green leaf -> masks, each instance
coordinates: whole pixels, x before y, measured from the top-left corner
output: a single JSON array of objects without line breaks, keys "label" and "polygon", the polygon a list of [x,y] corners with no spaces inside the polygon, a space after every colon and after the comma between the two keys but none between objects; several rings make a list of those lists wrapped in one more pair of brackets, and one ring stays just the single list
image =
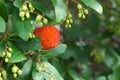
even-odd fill
[{"label": "green leaf", "polygon": [[28,80],[30,72],[31,72],[32,64],[32,60],[30,58],[24,65],[22,69],[22,75],[20,77],[21,80]]},{"label": "green leaf", "polygon": [[6,26],[6,24],[3,18],[0,16],[0,32],[3,32],[1,33],[5,32]]},{"label": "green leaf", "polygon": [[56,22],[58,22],[58,23],[62,21],[66,16],[66,12],[67,8],[66,10],[66,4],[64,0],[52,0],[52,4],[53,4],[55,10]]},{"label": "green leaf", "polygon": [[60,75],[56,68],[49,63],[47,62],[42,63],[45,64],[47,67],[46,68],[48,71],[49,72],[54,76],[54,80],[63,80],[62,76]]},{"label": "green leaf", "polygon": [[105,76],[101,76],[96,79],[97,80],[107,80]]},{"label": "green leaf", "polygon": [[[40,44],[40,38],[36,37],[35,39],[28,40],[26,43],[25,41],[18,38],[16,38],[12,41],[14,45],[15,44],[19,49],[26,51],[27,50],[37,50],[42,48],[42,46]],[[33,48],[33,46],[34,46],[34,47]]]},{"label": "green leaf", "polygon": [[[45,64],[47,66],[46,69],[47,71],[48,69],[48,71],[54,78],[54,80],[63,80],[62,76],[61,76],[54,66],[53,66],[49,63],[47,62],[42,63]],[[46,73],[41,71],[42,72],[38,72],[35,70],[33,70],[32,75],[33,79],[36,80],[50,80],[50,76]]]},{"label": "green leaf", "polygon": [[39,11],[43,13],[44,13],[44,15],[48,17],[53,20],[54,20],[55,17],[54,14],[55,16],[54,11],[50,8],[50,4],[49,6],[45,6],[45,5],[46,4],[41,1],[29,0],[34,7]]},{"label": "green leaf", "polygon": [[83,71],[82,69],[83,76],[85,79],[86,80],[91,80],[91,71],[87,65],[82,65],[82,67]]},{"label": "green leaf", "polygon": [[34,80],[44,80],[44,73],[42,72],[38,72],[35,70],[32,71],[32,76]]},{"label": "green leaf", "polygon": [[0,1],[0,15],[7,23],[8,17],[8,12],[7,8],[4,3]]},{"label": "green leaf", "polygon": [[14,16],[12,16],[12,20],[13,26],[19,37],[26,41],[29,39],[29,35],[32,30],[33,30],[33,25],[32,27],[31,20],[29,19],[25,19],[25,21],[21,21],[21,20],[17,12],[18,11],[14,12],[12,15]]},{"label": "green leaf", "polygon": [[108,79],[111,80],[119,80],[120,78],[120,65],[118,66],[116,66],[113,71],[113,74],[109,75]]},{"label": "green leaf", "polygon": [[23,5],[24,1],[25,0],[15,0],[14,2],[14,6],[18,8],[19,8]]},{"label": "green leaf", "polygon": [[54,49],[52,49],[44,52],[47,54],[43,55],[49,58],[57,56],[63,53],[64,53],[65,49],[66,51],[67,46],[64,44],[60,44]]},{"label": "green leaf", "polygon": [[82,80],[79,75],[80,74],[78,74],[74,71],[73,70],[69,70],[69,74],[72,78],[74,80]]},{"label": "green leaf", "polygon": [[103,9],[100,3],[95,0],[80,0],[87,5],[89,7],[95,10],[99,13],[102,14],[103,13]]},{"label": "green leaf", "polygon": [[20,50],[16,48],[17,47],[11,44],[9,44],[9,48],[10,46],[13,50],[11,54],[12,54],[11,58],[9,60],[10,63],[15,63],[23,61],[27,59],[24,53],[20,51]]}]

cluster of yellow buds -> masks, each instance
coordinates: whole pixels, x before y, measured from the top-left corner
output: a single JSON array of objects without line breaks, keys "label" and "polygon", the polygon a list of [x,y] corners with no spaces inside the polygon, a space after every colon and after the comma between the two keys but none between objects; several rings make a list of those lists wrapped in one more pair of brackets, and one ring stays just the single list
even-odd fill
[{"label": "cluster of yellow buds", "polygon": [[20,75],[22,74],[22,70],[21,70],[14,64],[12,68],[13,76],[15,79],[17,76],[17,74]]},{"label": "cluster of yellow buds", "polygon": [[7,80],[6,77],[7,79],[7,74],[5,70],[2,70],[0,73],[0,80]]},{"label": "cluster of yellow buds", "polygon": [[19,16],[20,16],[22,21],[26,20],[25,19],[25,17],[28,18],[30,18],[30,13],[33,13],[35,9],[30,2],[25,2],[19,10]]},{"label": "cluster of yellow buds", "polygon": [[46,64],[40,64],[42,65],[38,65],[37,70],[39,72],[43,71],[48,72],[48,70],[46,70]]},{"label": "cluster of yellow buds", "polygon": [[78,17],[81,18],[85,19],[86,18],[86,14],[88,14],[89,13],[87,9],[86,9],[80,4],[77,5],[78,12],[79,10]]},{"label": "cluster of yellow buds", "polygon": [[30,39],[34,39],[35,37],[36,36],[32,33],[34,32],[30,32],[29,37]]},{"label": "cluster of yellow buds", "polygon": [[[37,70],[39,72],[43,71],[44,72],[47,73],[49,76],[50,77],[50,80],[54,80],[54,76],[51,73],[49,73],[49,71],[46,69],[47,68],[46,64],[40,64],[40,65],[38,65]],[[49,73],[49,74],[48,73]]]},{"label": "cluster of yellow buds", "polygon": [[11,57],[12,49],[13,48],[7,47],[8,48],[4,50],[0,55],[0,57],[5,57],[5,62],[7,63],[8,62],[10,57]]},{"label": "cluster of yellow buds", "polygon": [[67,28],[71,28],[71,24],[73,23],[72,14],[71,15],[70,11],[65,19],[65,27]]},{"label": "cluster of yellow buds", "polygon": [[54,80],[54,79],[53,75],[50,75],[50,80]]},{"label": "cluster of yellow buds", "polygon": [[35,21],[37,21],[35,22],[41,26],[43,26],[43,24],[47,24],[48,22],[47,18],[43,17],[42,15],[38,14],[36,17]]},{"label": "cluster of yellow buds", "polygon": [[99,49],[93,49],[91,53],[90,52],[90,56],[93,56],[94,58],[94,62],[95,60],[98,64],[99,63],[104,59],[105,55],[105,50]]}]

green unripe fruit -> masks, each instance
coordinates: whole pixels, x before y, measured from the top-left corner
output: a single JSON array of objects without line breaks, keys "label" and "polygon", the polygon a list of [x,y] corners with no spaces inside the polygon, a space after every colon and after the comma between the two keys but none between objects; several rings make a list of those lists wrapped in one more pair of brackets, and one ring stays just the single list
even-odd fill
[{"label": "green unripe fruit", "polygon": [[65,27],[68,28],[68,24],[65,24]]},{"label": "green unripe fruit", "polygon": [[3,79],[6,80],[7,74],[5,70],[3,70],[2,73]]},{"label": "green unripe fruit", "polygon": [[41,21],[42,17],[41,15],[37,15],[36,19],[36,23],[37,22]]},{"label": "green unripe fruit", "polygon": [[44,18],[43,21],[46,25],[48,22],[48,20]]},{"label": "green unripe fruit", "polygon": [[42,68],[39,66],[37,69],[38,72],[41,72]]},{"label": "green unripe fruit", "polygon": [[20,17],[23,18],[25,14],[23,11],[20,11],[19,14]]},{"label": "green unripe fruit", "polygon": [[12,49],[12,48],[9,47],[8,50],[10,52],[14,51]]},{"label": "green unripe fruit", "polygon": [[82,9],[82,5],[80,4],[78,4],[77,7],[78,9]]},{"label": "green unripe fruit", "polygon": [[84,11],[85,14],[88,14],[88,10],[86,8]]},{"label": "green unripe fruit", "polygon": [[29,36],[30,39],[32,39],[32,33],[30,33]]},{"label": "green unripe fruit", "polygon": [[37,37],[33,34],[32,37],[33,38]]},{"label": "green unripe fruit", "polygon": [[30,12],[33,13],[35,9],[34,7],[30,9]]},{"label": "green unripe fruit", "polygon": [[26,14],[26,18],[28,18],[29,20],[30,16],[29,12],[26,12],[25,16]]},{"label": "green unripe fruit", "polygon": [[78,17],[81,18],[82,16],[81,12],[80,14],[79,12]]},{"label": "green unripe fruit", "polygon": [[83,15],[82,18],[85,19],[86,17],[87,16]]},{"label": "green unripe fruit", "polygon": [[68,20],[67,18],[66,23],[69,24],[69,19]]},{"label": "green unripe fruit", "polygon": [[25,17],[22,17],[21,20],[24,21],[25,19]]},{"label": "green unripe fruit", "polygon": [[71,28],[71,24],[69,24],[68,27]]},{"label": "green unripe fruit", "polygon": [[52,76],[51,75],[50,80],[54,80],[54,77]]},{"label": "green unripe fruit", "polygon": [[7,52],[7,57],[10,58],[11,57],[11,53],[9,52]]},{"label": "green unripe fruit", "polygon": [[74,20],[70,19],[70,23],[73,23],[73,21]]},{"label": "green unripe fruit", "polygon": [[0,75],[0,80],[3,80],[1,76]]},{"label": "green unripe fruit", "polygon": [[8,62],[8,58],[6,56],[5,61],[7,64]]},{"label": "green unripe fruit", "polygon": [[27,11],[28,9],[26,5],[23,5],[22,8],[23,11]]},{"label": "green unripe fruit", "polygon": [[43,26],[43,23],[42,22],[38,23],[41,25],[39,26]]},{"label": "green unripe fruit", "polygon": [[31,3],[28,4],[30,5],[28,5],[31,10],[33,7]]},{"label": "green unripe fruit", "polygon": [[12,68],[12,72],[15,73],[17,72],[18,68],[17,66],[13,66]]},{"label": "green unripe fruit", "polygon": [[18,70],[17,72],[19,76],[20,75],[22,74],[22,70]]},{"label": "green unripe fruit", "polygon": [[69,12],[68,17],[68,18],[72,18],[72,16]]},{"label": "green unripe fruit", "polygon": [[1,55],[1,57],[4,57],[6,53],[3,51]]},{"label": "green unripe fruit", "polygon": [[15,74],[14,72],[13,77],[16,78],[17,76],[16,72]]},{"label": "green unripe fruit", "polygon": [[47,67],[46,64],[41,64],[42,67],[45,68]]}]

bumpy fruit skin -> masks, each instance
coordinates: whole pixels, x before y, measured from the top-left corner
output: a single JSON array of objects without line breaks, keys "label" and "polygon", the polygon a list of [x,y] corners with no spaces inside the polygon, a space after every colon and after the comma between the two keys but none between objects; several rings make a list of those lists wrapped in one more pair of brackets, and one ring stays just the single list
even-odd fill
[{"label": "bumpy fruit skin", "polygon": [[59,44],[60,38],[60,34],[58,30],[55,26],[42,26],[44,27],[37,28],[34,30],[34,34],[42,39],[41,42],[42,47],[43,45],[43,50],[46,50],[54,48]]}]

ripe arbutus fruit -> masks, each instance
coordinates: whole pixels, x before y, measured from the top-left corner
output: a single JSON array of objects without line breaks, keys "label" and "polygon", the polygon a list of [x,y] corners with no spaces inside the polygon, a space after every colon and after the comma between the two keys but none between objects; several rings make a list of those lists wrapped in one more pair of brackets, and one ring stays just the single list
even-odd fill
[{"label": "ripe arbutus fruit", "polygon": [[42,26],[44,27],[37,28],[34,30],[34,34],[42,39],[41,42],[41,44],[43,48],[41,49],[45,50],[54,48],[59,44],[60,38],[60,34],[58,30],[55,26]]}]

